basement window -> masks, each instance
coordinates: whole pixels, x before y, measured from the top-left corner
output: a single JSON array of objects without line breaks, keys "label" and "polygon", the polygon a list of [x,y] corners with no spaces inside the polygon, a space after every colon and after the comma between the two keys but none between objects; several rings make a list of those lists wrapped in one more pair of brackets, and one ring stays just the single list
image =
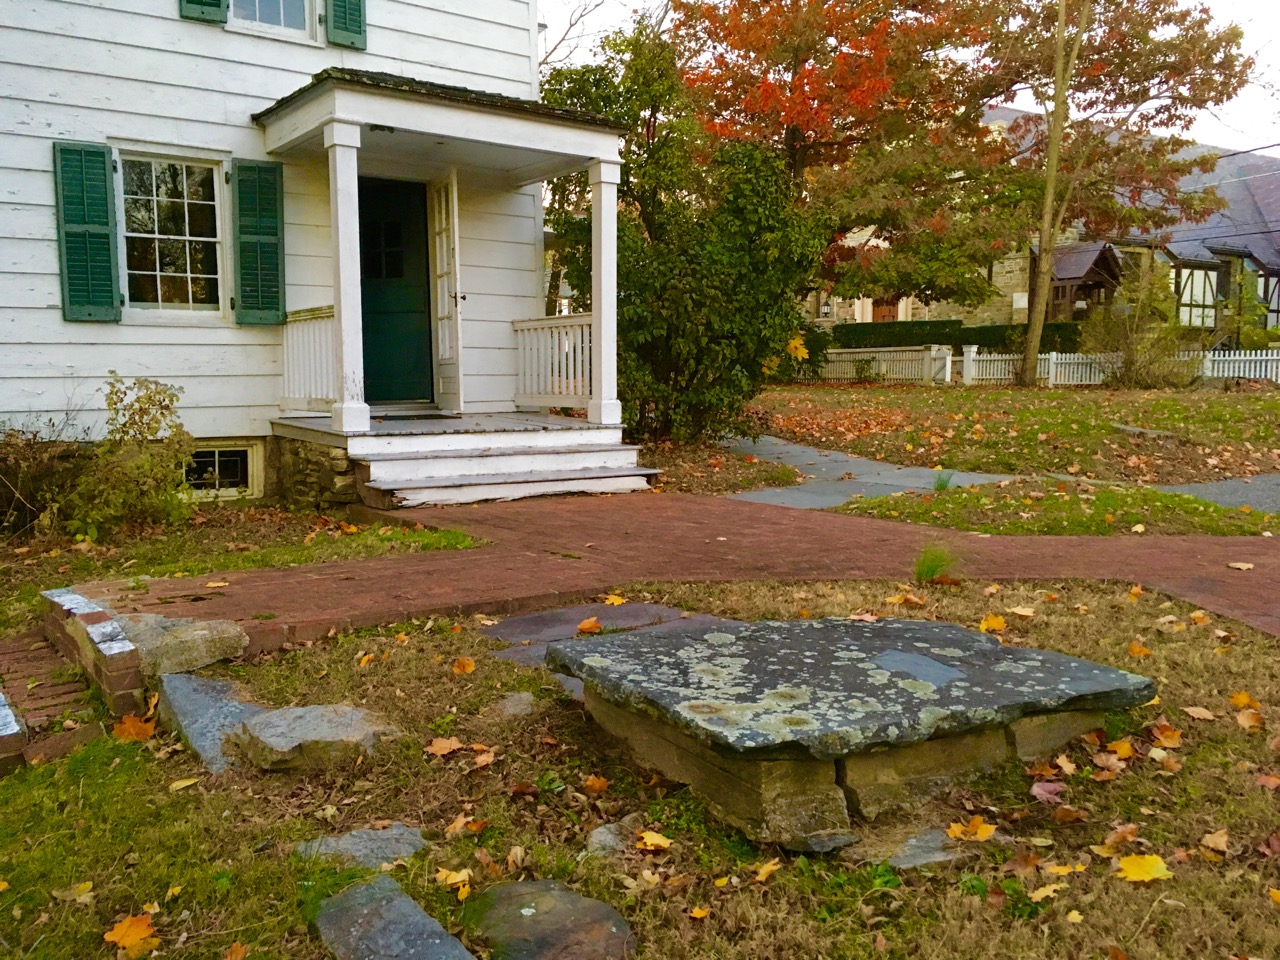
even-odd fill
[{"label": "basement window", "polygon": [[261,497],[263,484],[261,450],[257,445],[219,445],[196,449],[186,472],[186,480],[194,495],[200,499],[210,498],[225,499]]}]

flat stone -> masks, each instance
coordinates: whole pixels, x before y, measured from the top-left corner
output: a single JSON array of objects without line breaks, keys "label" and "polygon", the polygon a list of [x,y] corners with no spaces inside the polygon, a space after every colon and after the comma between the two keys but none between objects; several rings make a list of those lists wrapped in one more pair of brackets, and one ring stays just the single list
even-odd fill
[{"label": "flat stone", "polygon": [[223,660],[233,659],[241,655],[248,645],[248,637],[235,622],[224,620],[210,620],[172,619],[152,614],[136,614],[117,618],[125,636],[137,647],[144,674],[152,676],[190,672]]},{"label": "flat stone", "polygon": [[597,617],[604,631],[627,630],[678,619],[684,614],[681,610],[660,604],[643,602],[629,602],[618,605],[599,603],[578,605],[508,618],[483,630],[488,635],[512,644],[543,644],[554,641],[571,639],[578,635],[578,625],[591,617]]},{"label": "flat stone", "polygon": [[968,858],[978,853],[977,845],[971,843],[966,846],[957,845],[940,829],[931,829],[909,838],[887,862],[890,866],[904,870],[949,863]]},{"label": "flat stone", "polygon": [[345,705],[327,705],[283,708],[261,712],[249,718],[237,729],[228,735],[228,740],[253,764],[264,769],[321,769],[350,763],[372,751],[381,737],[394,734],[395,729],[370,712]]},{"label": "flat stone", "polygon": [[635,835],[635,831],[643,827],[643,817],[639,814],[632,814],[615,823],[605,824],[592,830],[587,839],[586,854],[600,856],[612,856],[620,854],[633,846]]},{"label": "flat stone", "polygon": [[1143,427],[1115,422],[1111,425],[1121,431],[1132,435],[1166,439],[1176,439],[1178,434],[1168,431]]},{"label": "flat stone", "polygon": [[518,691],[506,695],[496,702],[491,709],[499,716],[505,719],[513,719],[528,716],[533,712],[535,701],[533,694],[527,691]]},{"label": "flat stone", "polygon": [[397,822],[383,829],[361,829],[337,836],[321,838],[296,844],[295,852],[302,857],[315,857],[332,858],[348,864],[362,866],[374,869],[400,858],[406,859],[411,857],[425,845],[421,830]]},{"label": "flat stone", "polygon": [[880,746],[915,743],[943,735],[1004,726],[1025,715],[1045,712],[1123,709],[1143,703],[1155,693],[1152,680],[1054,652],[1004,647],[989,636],[954,625],[890,619],[872,622],[831,619],[731,625],[707,632],[672,629],[631,636],[602,636],[549,646],[548,666],[579,678],[603,700],[669,724],[696,741],[717,749],[794,757],[836,758]]},{"label": "flat stone", "polygon": [[474,960],[473,956],[433,918],[402,890],[397,882],[389,876],[383,874],[353,886],[322,902],[314,925],[321,938],[337,960]]},{"label": "flat stone", "polygon": [[463,921],[491,944],[493,960],[619,960],[630,956],[635,950],[635,938],[625,919],[612,907],[600,901],[587,898],[552,880],[500,884],[467,901]]},{"label": "flat stone", "polygon": [[264,707],[242,701],[236,696],[234,686],[231,682],[183,674],[162,674],[159,679],[159,694],[158,711],[162,724],[181,734],[211,773],[221,773],[231,765],[231,759],[224,751],[224,738],[243,725],[245,721],[262,712]]}]

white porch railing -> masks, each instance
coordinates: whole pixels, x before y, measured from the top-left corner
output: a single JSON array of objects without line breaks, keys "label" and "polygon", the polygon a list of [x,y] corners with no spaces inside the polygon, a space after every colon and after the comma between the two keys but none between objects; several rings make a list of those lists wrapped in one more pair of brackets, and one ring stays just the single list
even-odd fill
[{"label": "white porch railing", "polygon": [[315,412],[329,412],[338,395],[337,346],[337,328],[332,307],[297,312],[288,316],[283,333],[283,398],[281,404],[284,409]]},{"label": "white porch railing", "polygon": [[591,399],[592,372],[591,368],[592,322],[589,313],[519,321],[513,322],[517,352],[517,385],[515,401],[517,405],[534,407],[583,406]]}]

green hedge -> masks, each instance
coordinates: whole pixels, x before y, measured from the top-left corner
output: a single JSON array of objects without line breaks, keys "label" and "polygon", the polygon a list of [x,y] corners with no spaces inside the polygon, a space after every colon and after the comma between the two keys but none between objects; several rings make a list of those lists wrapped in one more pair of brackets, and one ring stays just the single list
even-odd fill
[{"label": "green hedge", "polygon": [[[1026,329],[1026,324],[966,326],[958,320],[838,324],[832,328],[834,346],[841,348],[856,348],[915,346],[931,344],[947,344],[957,351],[966,344],[973,344],[988,352],[1015,352],[1020,351]],[[1078,352],[1080,343],[1080,324],[1072,321],[1046,323],[1041,342],[1041,352]]]}]

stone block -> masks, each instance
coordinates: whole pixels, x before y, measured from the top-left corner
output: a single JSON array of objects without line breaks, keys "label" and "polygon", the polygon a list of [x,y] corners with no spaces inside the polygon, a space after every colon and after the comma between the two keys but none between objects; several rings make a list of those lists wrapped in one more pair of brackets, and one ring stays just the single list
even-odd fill
[{"label": "stone block", "polygon": [[151,676],[189,672],[226,659],[233,659],[241,655],[248,645],[248,637],[236,623],[226,620],[212,620],[172,619],[152,614],[139,614],[119,618],[126,637],[136,646],[143,671]]},{"label": "stone block", "polygon": [[356,830],[340,836],[326,837],[300,843],[294,848],[297,854],[304,857],[323,857],[336,859],[346,864],[376,869],[383,864],[411,857],[426,845],[420,830],[397,822],[383,829],[368,829]]},{"label": "stone block", "polygon": [[160,677],[158,710],[161,721],[166,727],[180,733],[212,774],[221,773],[230,766],[230,759],[223,750],[225,737],[239,728],[248,719],[262,712],[264,708],[241,701],[235,694],[233,685],[229,682],[181,674],[165,674]]},{"label": "stone block", "polygon": [[490,888],[465,904],[464,923],[473,928],[492,945],[492,960],[623,960],[635,951],[635,938],[625,919],[609,904],[582,896],[554,880],[504,883]]},{"label": "stone block", "polygon": [[1023,760],[1033,760],[1047,756],[1081,735],[1104,725],[1105,715],[1102,711],[1062,711],[1023,717],[1009,726],[1009,733],[1016,756]]},{"label": "stone block", "polygon": [[34,765],[43,762],[48,762],[66,757],[77,749],[104,735],[105,731],[101,723],[93,722],[79,726],[74,729],[47,736],[27,744],[23,750],[23,755],[27,763]]},{"label": "stone block", "polygon": [[354,885],[322,902],[315,921],[315,927],[325,945],[337,960],[474,960],[471,954],[434,919],[400,888],[399,884],[388,875],[383,874]]},{"label": "stone block", "polygon": [[715,751],[676,728],[651,716],[627,710],[604,699],[588,684],[585,694],[587,708],[596,722],[610,734],[624,741],[640,761],[687,785],[705,801],[715,816],[737,827],[757,842],[775,843],[797,851],[826,851],[854,842],[844,795],[836,780],[836,763],[799,754],[791,757],[744,756]]},{"label": "stone block", "polygon": [[1012,758],[1005,730],[990,729],[900,746],[885,747],[845,757],[838,763],[841,786],[845,789],[849,805],[864,817],[874,818],[886,810],[914,805],[945,790],[956,780],[996,768]]},{"label": "stone block", "polygon": [[326,705],[282,708],[255,714],[226,736],[229,743],[252,764],[267,770],[320,770],[354,763],[357,758],[370,754],[381,737],[396,733],[395,729],[370,712],[345,705]]},{"label": "stone block", "polygon": [[0,774],[8,773],[24,764],[23,751],[27,744],[28,738],[27,730],[23,722],[13,709],[6,697],[0,691]]}]

